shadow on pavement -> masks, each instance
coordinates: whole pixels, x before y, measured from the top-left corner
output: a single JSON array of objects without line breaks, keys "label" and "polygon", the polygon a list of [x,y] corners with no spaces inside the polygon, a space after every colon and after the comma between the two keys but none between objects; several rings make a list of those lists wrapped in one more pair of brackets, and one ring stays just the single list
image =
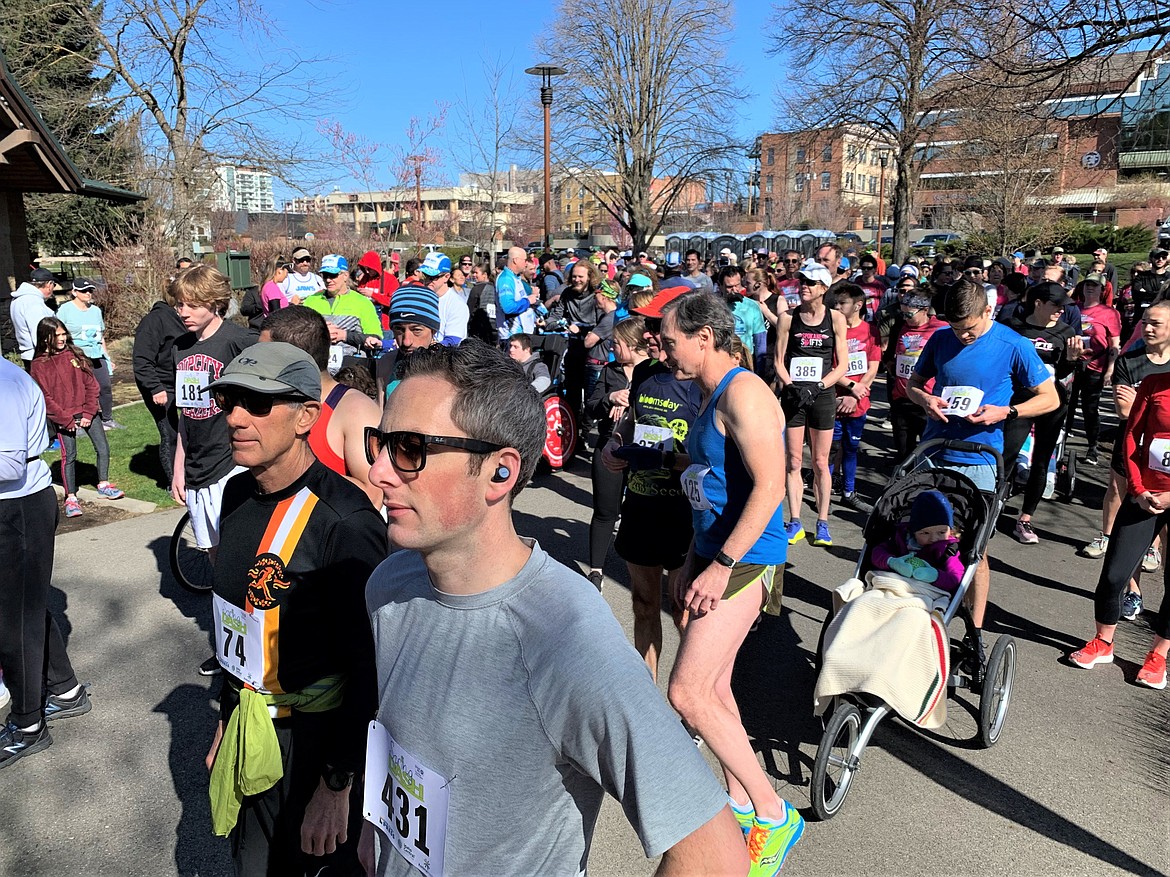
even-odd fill
[{"label": "shadow on pavement", "polygon": [[180,684],[152,711],[165,715],[170,725],[168,761],[175,794],[181,805],[181,813],[176,829],[175,864],[178,875],[224,875],[234,873],[227,840],[214,837],[211,832],[208,774],[204,762],[219,715],[206,688],[193,684]]},{"label": "shadow on pavement", "polygon": [[67,648],[73,628],[68,616],[68,595],[55,584],[50,587],[48,598],[48,609],[56,621],[65,644]]},{"label": "shadow on pavement", "polygon": [[1159,868],[1152,867],[989,774],[953,755],[945,748],[917,733],[904,732],[884,734],[882,748],[897,759],[958,796],[1053,841],[1061,843],[1086,855],[1135,875],[1157,877],[1163,873]]},{"label": "shadow on pavement", "polygon": [[574,569],[579,569],[578,561],[587,561],[587,557],[580,556],[580,549],[573,546],[588,546],[588,523],[573,519],[556,517],[544,518],[521,512],[514,512],[513,516],[517,533],[523,536],[537,539],[542,548],[556,560]]},{"label": "shadow on pavement", "polygon": [[160,578],[159,585],[159,594],[174,604],[184,616],[193,619],[201,630],[208,634],[209,641],[213,641],[211,634],[211,593],[201,594],[190,592],[177,583],[171,571],[169,555],[170,536],[156,538],[146,545],[154,555]]}]

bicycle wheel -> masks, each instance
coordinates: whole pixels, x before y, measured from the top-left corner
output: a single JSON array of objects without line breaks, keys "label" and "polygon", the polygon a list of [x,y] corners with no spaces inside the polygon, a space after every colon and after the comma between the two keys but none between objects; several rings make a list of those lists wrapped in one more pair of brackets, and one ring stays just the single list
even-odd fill
[{"label": "bicycle wheel", "polygon": [[1010,704],[1016,663],[1016,647],[1012,636],[1003,635],[999,637],[988,658],[980,702],[979,741],[986,748],[993,746],[1000,737]]},{"label": "bicycle wheel", "polygon": [[852,704],[839,699],[819,744],[811,780],[811,800],[815,814],[822,821],[831,818],[840,810],[850,789],[853,778],[859,766],[859,753],[854,754],[861,724],[860,711]]},{"label": "bicycle wheel", "polygon": [[543,401],[546,417],[546,438],[542,455],[552,469],[560,469],[570,460],[575,451],[578,438],[578,430],[575,416],[571,408],[559,394],[553,394],[545,397]]},{"label": "bicycle wheel", "polygon": [[213,588],[213,568],[209,558],[207,549],[201,549],[197,545],[189,513],[184,513],[173,533],[170,544],[170,561],[172,572],[177,582],[186,589],[196,593],[207,593]]}]

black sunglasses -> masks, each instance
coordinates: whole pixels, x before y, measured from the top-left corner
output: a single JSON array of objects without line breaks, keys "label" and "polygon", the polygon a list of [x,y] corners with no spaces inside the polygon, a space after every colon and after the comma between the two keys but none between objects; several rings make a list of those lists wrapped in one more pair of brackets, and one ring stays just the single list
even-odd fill
[{"label": "black sunglasses", "polygon": [[249,414],[259,417],[265,417],[270,414],[274,405],[277,401],[286,402],[306,402],[306,397],[286,395],[274,395],[226,389],[215,389],[211,391],[216,405],[226,414],[232,412],[237,405],[243,407]]},{"label": "black sunglasses", "polygon": [[662,318],[653,318],[647,317],[644,321],[646,331],[656,335],[661,333]]},{"label": "black sunglasses", "polygon": [[320,276],[325,280],[336,279],[339,275],[335,273],[324,272],[320,272]]},{"label": "black sunglasses", "polygon": [[294,260],[297,263],[306,263],[312,261],[312,257],[299,257]]},{"label": "black sunglasses", "polygon": [[366,427],[364,433],[367,462],[372,466],[383,450],[388,450],[391,462],[398,471],[405,473],[414,473],[422,471],[426,464],[428,446],[432,445],[482,454],[501,450],[507,446],[468,438],[430,435],[408,431],[396,431],[384,432],[374,427]]}]

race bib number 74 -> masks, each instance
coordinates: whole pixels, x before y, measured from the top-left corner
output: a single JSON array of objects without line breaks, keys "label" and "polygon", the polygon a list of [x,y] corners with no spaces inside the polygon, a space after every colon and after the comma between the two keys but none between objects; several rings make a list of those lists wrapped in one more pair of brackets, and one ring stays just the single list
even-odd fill
[{"label": "race bib number 74", "polygon": [[449,801],[449,781],[426,767],[395,741],[386,728],[379,722],[372,721],[368,730],[366,760],[366,780],[363,806],[364,818],[379,829],[408,863],[429,877],[441,877],[444,873],[444,853]]}]

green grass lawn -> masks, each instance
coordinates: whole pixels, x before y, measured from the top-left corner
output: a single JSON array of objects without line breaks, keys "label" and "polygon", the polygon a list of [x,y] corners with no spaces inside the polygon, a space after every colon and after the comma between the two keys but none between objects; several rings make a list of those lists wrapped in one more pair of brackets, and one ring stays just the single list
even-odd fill
[{"label": "green grass lawn", "polygon": [[[153,419],[145,405],[140,402],[115,410],[114,416],[126,429],[106,432],[110,448],[110,467],[109,478],[131,498],[157,503],[161,509],[175,507],[168,491],[158,486],[163,477],[158,458],[159,435]],[[79,486],[92,488],[96,486],[96,459],[93,446],[85,434],[81,432],[78,442],[77,478]],[[55,482],[60,483],[59,452],[46,452],[42,458],[50,464]]]}]

